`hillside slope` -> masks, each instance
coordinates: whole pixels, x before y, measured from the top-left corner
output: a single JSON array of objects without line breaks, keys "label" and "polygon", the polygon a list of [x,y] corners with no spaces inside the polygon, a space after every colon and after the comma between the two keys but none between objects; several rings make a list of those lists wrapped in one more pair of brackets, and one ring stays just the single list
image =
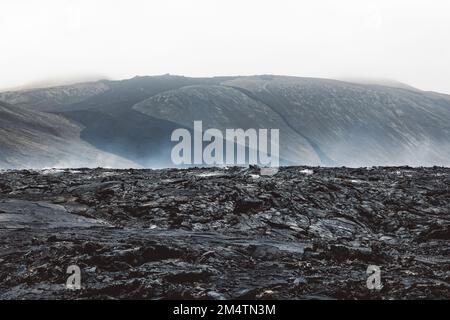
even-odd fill
[{"label": "hillside slope", "polygon": [[[203,120],[203,127],[223,129],[230,128],[275,128],[280,130],[280,155],[286,164],[337,166],[410,165],[417,166],[450,165],[450,96],[437,93],[421,91],[402,84],[389,85],[355,83],[324,79],[272,76],[193,78],[166,75],[153,77],[139,77],[118,81],[101,81],[61,87],[2,93],[0,97],[21,108],[22,112],[26,110],[43,110],[56,114],[51,118],[59,124],[61,132],[68,130],[67,136],[79,136],[78,142],[131,161],[145,167],[167,167],[173,165],[170,160],[171,143],[170,134],[177,128],[191,129],[195,120]],[[0,148],[4,153],[12,147],[7,141],[2,141]],[[34,158],[36,150],[31,149],[24,146],[20,149]],[[23,132],[16,132],[24,141],[31,138]],[[90,166],[96,166],[101,164],[93,161]]]},{"label": "hillside slope", "polygon": [[95,166],[128,168],[137,166],[136,164],[120,157],[100,151],[80,138],[81,127],[61,116],[28,110],[21,107],[10,105],[0,101],[0,168],[33,168],[56,167],[88,167]]},{"label": "hillside slope", "polygon": [[286,125],[308,139],[318,152],[335,164],[351,166],[384,165],[450,165],[450,99],[446,96],[395,88],[379,86],[361,85],[331,80],[303,78],[277,77],[266,79],[259,77],[249,77],[227,81],[226,85],[238,88],[256,100],[267,105],[285,120]]},{"label": "hillside slope", "polygon": [[133,109],[153,117],[179,123],[186,127],[193,127],[194,121],[199,120],[203,121],[203,130],[210,128],[217,128],[223,132],[229,128],[241,128],[246,130],[250,128],[259,129],[280,129],[280,158],[293,163],[304,163],[310,165],[320,165],[320,160],[312,147],[303,137],[287,126],[283,118],[266,105],[233,88],[214,85],[190,86],[162,93],[135,105]]}]

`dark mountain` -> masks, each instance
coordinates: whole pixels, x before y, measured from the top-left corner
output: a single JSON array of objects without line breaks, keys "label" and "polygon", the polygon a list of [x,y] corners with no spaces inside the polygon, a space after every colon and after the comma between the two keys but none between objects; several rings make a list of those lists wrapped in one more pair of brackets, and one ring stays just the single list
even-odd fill
[{"label": "dark mountain", "polygon": [[130,168],[138,165],[123,158],[99,150],[80,138],[81,127],[68,119],[61,116],[29,110],[18,106],[13,106],[0,101],[0,168],[34,168],[57,167],[78,167],[97,166]]},{"label": "dark mountain", "polygon": [[[44,110],[74,121],[81,128],[80,135],[81,139],[93,145],[100,150],[112,153],[131,160],[136,165],[158,167],[170,165],[170,153],[171,145],[170,136],[173,130],[183,126],[146,115],[131,109],[133,105],[154,95],[169,90],[177,89],[189,85],[202,84],[207,83],[212,84],[231,79],[231,77],[205,78],[191,78],[165,75],[153,77],[136,77],[128,80],[114,81],[103,80],[98,82],[32,90],[0,93],[0,98],[20,106],[35,110]],[[98,90],[97,94],[92,94],[94,90]]]},{"label": "dark mountain", "polygon": [[[174,129],[184,127],[192,130],[194,120],[202,120],[204,129],[213,128],[223,129],[228,128],[280,128],[280,157],[288,164],[365,166],[378,165],[450,165],[450,97],[442,94],[421,91],[403,84],[358,83],[321,79],[273,76],[194,78],[167,75],[154,77],[140,77],[119,81],[103,81],[51,88],[13,92],[0,93],[0,98],[16,106],[20,112],[32,112],[26,116],[33,117],[36,110],[50,112],[38,114],[52,119],[53,126],[60,122],[59,136],[64,139],[75,136],[77,141],[101,153],[113,154],[143,166],[170,166],[171,134]],[[31,148],[32,143],[25,143],[30,137],[20,131],[21,121],[15,136],[23,140],[16,149],[34,158],[40,153]],[[17,159],[5,161],[6,151],[12,144],[2,140],[0,145],[2,166],[11,166],[19,163]],[[19,120],[10,119],[8,123],[13,126]],[[101,165],[94,161],[89,166]],[[52,144],[58,150],[59,144]]]},{"label": "dark mountain", "polygon": [[224,81],[233,79],[233,77],[201,78],[191,78],[179,76],[162,75],[164,76],[142,77],[135,77],[131,79],[114,81],[104,80],[93,82],[83,83],[58,87],[0,93],[0,100],[41,111],[56,112],[93,109],[106,111],[111,113],[117,110],[129,109],[135,104],[154,95],[168,90],[177,89],[188,85],[203,84],[219,84]]},{"label": "dark mountain", "polygon": [[181,128],[180,124],[146,115],[131,109],[125,110],[118,110],[112,113],[99,110],[88,110],[65,112],[64,116],[77,122],[83,125],[84,129],[81,133],[80,138],[106,152],[116,154],[126,158],[144,167],[165,167],[170,166],[170,156],[172,144],[170,140],[171,134],[174,130]]},{"label": "dark mountain", "polygon": [[274,77],[270,79],[262,79],[258,76],[228,81],[224,84],[242,90],[255,99],[267,105],[284,119],[287,126],[307,139],[321,157],[323,163],[353,166],[382,165],[395,165],[406,164],[418,166],[423,165],[450,165],[450,97],[411,90],[373,85],[361,85],[331,80],[282,77]]},{"label": "dark mountain", "polygon": [[305,138],[289,127],[281,116],[267,105],[241,91],[231,87],[222,85],[200,85],[196,86],[189,86],[176,90],[166,91],[135,105],[132,109],[154,117],[179,123],[186,127],[192,126],[195,120],[202,120],[204,129],[213,128],[219,129],[223,132],[228,128],[280,129],[280,157],[292,163],[304,163],[312,165],[320,165],[320,159],[312,147]]}]

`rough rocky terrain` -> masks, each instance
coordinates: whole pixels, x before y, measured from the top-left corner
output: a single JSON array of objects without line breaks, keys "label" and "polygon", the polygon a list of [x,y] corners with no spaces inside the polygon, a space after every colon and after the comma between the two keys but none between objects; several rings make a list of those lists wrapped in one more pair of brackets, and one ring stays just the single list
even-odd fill
[{"label": "rough rocky terrain", "polygon": [[[182,298],[207,299],[450,299],[450,168],[380,167],[362,169],[286,167],[273,177],[260,176],[257,168],[250,168],[167,170],[121,170],[93,169],[32,171],[4,171],[0,173],[0,299],[113,299],[117,298],[160,299]],[[78,264],[82,272],[82,289],[77,291],[65,289],[67,267]],[[366,285],[368,265],[380,266],[383,289],[370,291]]]}]

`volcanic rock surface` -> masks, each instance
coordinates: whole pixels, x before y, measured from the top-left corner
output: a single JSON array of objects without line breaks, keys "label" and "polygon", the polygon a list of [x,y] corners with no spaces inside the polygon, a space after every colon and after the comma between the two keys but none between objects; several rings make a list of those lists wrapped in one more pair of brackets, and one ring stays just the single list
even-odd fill
[{"label": "volcanic rock surface", "polygon": [[[0,173],[0,299],[113,299],[117,298],[158,299],[182,298],[191,299],[412,299],[450,299],[450,168],[377,167],[360,169],[287,167],[274,176],[260,176],[258,167],[242,168],[167,170],[127,170],[89,169],[30,171],[4,171]],[[366,285],[367,277],[366,270],[370,264],[381,267],[382,290],[369,290]],[[81,269],[81,290],[66,290],[67,268],[77,264]]]}]

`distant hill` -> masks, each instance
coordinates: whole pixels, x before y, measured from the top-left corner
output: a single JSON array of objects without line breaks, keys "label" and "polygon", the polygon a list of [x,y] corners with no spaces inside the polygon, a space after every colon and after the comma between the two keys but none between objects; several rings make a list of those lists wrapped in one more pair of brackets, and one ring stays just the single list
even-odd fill
[{"label": "distant hill", "polygon": [[[16,127],[12,139],[4,138],[0,142],[0,166],[39,165],[34,159],[44,158],[57,164],[56,154],[63,153],[67,159],[80,157],[80,153],[70,154],[62,141],[69,141],[87,148],[83,156],[93,158],[89,154],[113,155],[122,161],[126,159],[131,164],[149,167],[170,166],[171,132],[180,127],[192,129],[193,121],[202,120],[205,128],[280,128],[280,151],[284,164],[300,164],[334,166],[410,165],[418,166],[450,165],[450,99],[448,95],[426,92],[404,85],[392,83],[358,83],[324,79],[289,77],[268,75],[247,77],[192,78],[166,75],[153,77],[139,77],[118,81],[102,81],[50,88],[0,93],[0,99],[10,103],[1,107],[22,115],[2,120],[7,111],[3,111],[0,130]],[[29,162],[23,161],[27,157],[8,156],[12,151],[28,156]],[[47,126],[38,126],[31,118],[41,119]],[[35,141],[40,135],[44,137],[40,142],[41,148],[36,148]],[[90,161],[89,166],[100,166],[102,162]],[[35,128],[33,136],[27,133],[29,127]],[[41,152],[46,147],[53,149],[50,153]]]},{"label": "distant hill", "polygon": [[100,151],[88,143],[80,139],[81,127],[69,120],[61,116],[29,110],[17,106],[13,106],[0,101],[0,168],[35,168],[58,167],[88,167],[95,166],[128,168],[138,166],[133,162],[115,155]]}]

